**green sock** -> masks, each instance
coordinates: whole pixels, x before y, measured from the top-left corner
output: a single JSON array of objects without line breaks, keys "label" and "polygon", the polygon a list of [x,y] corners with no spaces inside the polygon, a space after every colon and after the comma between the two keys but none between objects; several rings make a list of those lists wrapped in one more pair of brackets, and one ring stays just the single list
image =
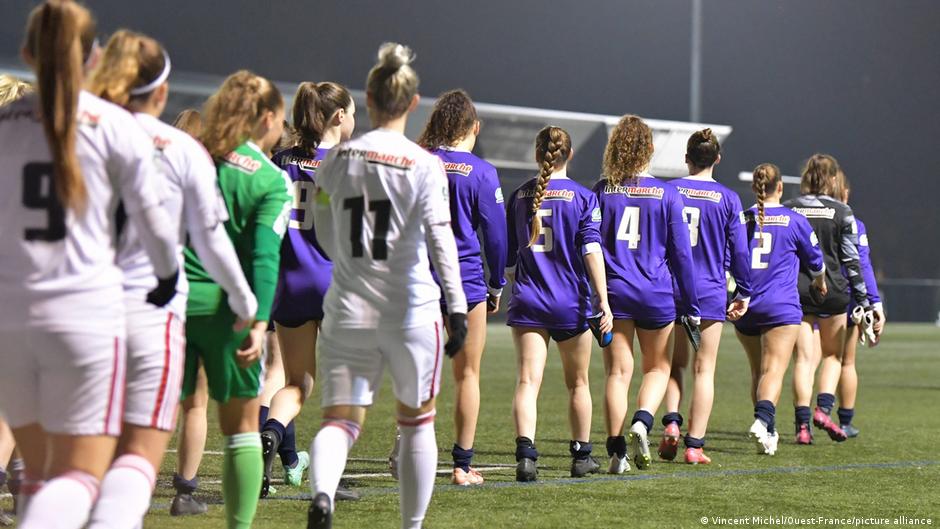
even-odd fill
[{"label": "green sock", "polygon": [[234,434],[225,438],[224,460],[222,485],[228,529],[247,529],[251,527],[259,498],[263,473],[262,447],[259,432]]}]

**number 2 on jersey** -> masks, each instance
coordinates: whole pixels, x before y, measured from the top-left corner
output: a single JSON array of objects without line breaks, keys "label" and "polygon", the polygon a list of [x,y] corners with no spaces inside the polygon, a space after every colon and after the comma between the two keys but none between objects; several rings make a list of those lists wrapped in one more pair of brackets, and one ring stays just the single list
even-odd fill
[{"label": "number 2 on jersey", "polygon": [[[372,256],[374,260],[386,260],[388,255],[387,234],[390,226],[391,206],[391,200],[375,200],[368,203],[370,212],[375,212],[375,223],[373,231]],[[363,257],[364,253],[363,237],[365,213],[365,200],[363,196],[346,199],[343,204],[345,209],[351,210],[350,238],[353,257]]]},{"label": "number 2 on jersey", "polygon": [[764,257],[769,255],[772,250],[772,234],[768,232],[754,232],[754,238],[760,241],[759,245],[754,247],[752,251],[752,260],[751,265],[752,269],[767,269],[769,266],[769,262],[764,261]]},{"label": "number 2 on jersey", "polygon": [[641,239],[640,230],[640,208],[635,206],[626,206],[617,230],[616,240],[627,240],[629,249],[636,249]]},{"label": "number 2 on jersey", "polygon": [[683,207],[683,217],[689,228],[690,236],[690,242],[692,247],[696,247],[699,239],[699,229],[701,213],[700,209],[695,207]]},{"label": "number 2 on jersey", "polygon": [[65,211],[58,198],[55,187],[53,163],[30,162],[23,167],[22,195],[22,205],[28,209],[45,210],[48,219],[46,228],[28,227],[24,229],[24,238],[28,241],[39,241],[54,242],[64,239],[66,235],[66,218]]}]

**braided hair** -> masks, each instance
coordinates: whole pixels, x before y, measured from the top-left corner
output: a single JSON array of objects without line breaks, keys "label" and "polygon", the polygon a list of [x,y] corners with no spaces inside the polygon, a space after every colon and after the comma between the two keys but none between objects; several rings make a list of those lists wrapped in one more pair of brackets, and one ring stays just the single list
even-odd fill
[{"label": "braided hair", "polygon": [[554,171],[564,166],[570,157],[571,151],[571,142],[570,135],[563,129],[553,126],[547,126],[538,133],[535,146],[536,158],[540,170],[535,187],[535,194],[530,212],[532,216],[530,227],[530,236],[528,247],[532,246],[537,241],[541,228],[541,218],[538,213],[543,201],[548,184]]},{"label": "braided hair", "polygon": [[769,190],[775,191],[781,180],[781,176],[779,168],[775,165],[771,163],[764,163],[759,165],[754,169],[753,174],[752,189],[756,194],[758,210],[758,222],[761,232],[763,231],[765,212],[765,202]]}]

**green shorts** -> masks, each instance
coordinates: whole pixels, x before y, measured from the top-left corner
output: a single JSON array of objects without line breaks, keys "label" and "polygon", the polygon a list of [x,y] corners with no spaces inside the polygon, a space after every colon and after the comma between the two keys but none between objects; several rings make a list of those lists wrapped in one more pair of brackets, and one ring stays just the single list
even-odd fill
[{"label": "green shorts", "polygon": [[223,404],[232,398],[252,399],[259,395],[262,382],[262,367],[260,361],[243,370],[236,362],[236,353],[249,331],[234,332],[232,327],[237,317],[223,304],[214,316],[188,316],[186,324],[186,361],[181,398],[185,399],[195,393],[200,359],[207,375],[209,393],[212,399]]}]

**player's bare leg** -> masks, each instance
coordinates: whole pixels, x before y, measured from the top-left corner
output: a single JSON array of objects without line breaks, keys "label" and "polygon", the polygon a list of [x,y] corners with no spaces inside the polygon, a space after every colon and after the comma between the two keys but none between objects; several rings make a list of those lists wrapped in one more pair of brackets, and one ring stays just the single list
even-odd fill
[{"label": "player's bare leg", "polygon": [[818,319],[821,350],[821,365],[817,398],[817,404],[813,419],[816,426],[825,430],[831,439],[840,442],[846,439],[846,434],[830,417],[835,400],[835,394],[842,369],[842,360],[845,348],[845,341],[847,318],[846,314],[841,314],[830,317]]},{"label": "player's bare leg", "polygon": [[579,477],[598,471],[599,465],[591,455],[592,447],[590,439],[592,412],[592,401],[590,392],[588,375],[593,337],[589,331],[572,338],[557,343],[562,363],[566,385],[569,395],[569,422],[572,436],[569,447],[572,458],[571,473],[572,477]]},{"label": "player's bare leg", "polygon": [[532,481],[536,479],[536,464],[538,453],[535,447],[535,438],[537,419],[537,402],[547,357],[549,335],[547,330],[522,327],[512,327],[512,333],[517,355],[517,375],[515,392],[513,400],[513,416],[516,433],[517,480]]},{"label": "player's bare leg", "polygon": [[[676,456],[679,438],[681,434],[680,429],[684,422],[683,418],[679,412],[684,385],[684,373],[688,365],[690,343],[685,339],[677,339],[673,336],[673,351],[671,372],[665,395],[665,413],[661,421],[664,428],[662,439],[659,446],[658,453],[662,459],[672,461]],[[673,334],[677,331],[673,328]]]},{"label": "player's bare leg", "polygon": [[795,408],[796,438],[798,444],[812,444],[812,434],[810,428],[810,421],[812,417],[811,405],[816,370],[820,361],[821,353],[817,345],[817,339],[813,327],[817,320],[815,316],[804,316],[800,328],[795,347],[796,352],[795,357],[793,375],[793,399]]},{"label": "player's bare leg", "polygon": [[170,514],[176,516],[181,515],[202,514],[207,512],[207,505],[197,500],[192,496],[198,485],[197,475],[203,456],[207,434],[208,383],[204,369],[200,364],[194,394],[183,400],[181,404],[181,426],[179,434],[177,470],[172,481],[177,492],[171,504]]},{"label": "player's bare leg", "polygon": [[481,303],[468,312],[468,333],[462,349],[453,359],[452,368],[455,384],[455,445],[452,450],[454,462],[454,472],[452,481],[456,484],[466,485],[483,484],[483,477],[471,467],[475,435],[480,408],[480,367],[486,340],[487,312],[485,303]]},{"label": "player's bare leg", "polygon": [[858,380],[856,368],[856,357],[859,334],[859,326],[852,325],[847,327],[845,349],[842,360],[842,367],[838,387],[838,394],[839,406],[838,410],[839,424],[848,437],[856,437],[860,431],[852,423],[857,394]]},{"label": "player's bare leg", "polygon": [[694,378],[690,412],[689,428],[685,438],[686,452],[686,461],[690,462],[689,450],[695,452],[694,462],[707,463],[711,461],[701,452],[704,445],[704,439],[714,400],[714,380],[717,357],[723,325],[722,321],[704,320],[701,325],[701,345],[695,356],[693,367]]},{"label": "player's bare leg", "polygon": [[608,436],[606,443],[610,463],[608,472],[618,474],[630,469],[627,461],[626,442],[623,432],[628,408],[629,389],[634,367],[633,346],[635,328],[633,320],[613,320],[613,337],[610,345],[603,350],[605,370],[605,399],[604,404],[605,424]]},{"label": "player's bare leg", "polygon": [[[771,328],[764,332],[760,338],[760,347],[763,351],[760,366],[760,374],[755,396],[755,421],[750,430],[749,435],[756,442],[759,453],[772,455],[776,452],[779,436],[775,429],[776,408],[782,389],[783,379],[793,353],[794,346],[800,331],[798,325],[786,325]],[[749,346],[753,348],[753,340],[749,340]]]},{"label": "player's bare leg", "polygon": [[748,336],[736,330],[736,335],[738,339],[745,351],[751,372],[751,385],[750,392],[753,405],[757,403],[757,389],[761,375],[762,355],[761,336]]},{"label": "player's bare leg", "polygon": [[632,448],[634,461],[638,468],[643,469],[648,468],[651,462],[648,444],[648,435],[652,427],[654,415],[664,397],[671,369],[672,335],[674,324],[670,323],[666,327],[654,330],[636,329],[642,355],[643,376],[637,400],[637,410],[632,418],[628,439]]},{"label": "player's bare leg", "polygon": [[31,424],[12,430],[13,438],[21,444],[17,450],[24,466],[22,480],[20,484],[16,510],[18,516],[22,516],[34,495],[44,483],[46,476],[45,470],[47,462],[46,441],[45,433],[39,424]]}]

